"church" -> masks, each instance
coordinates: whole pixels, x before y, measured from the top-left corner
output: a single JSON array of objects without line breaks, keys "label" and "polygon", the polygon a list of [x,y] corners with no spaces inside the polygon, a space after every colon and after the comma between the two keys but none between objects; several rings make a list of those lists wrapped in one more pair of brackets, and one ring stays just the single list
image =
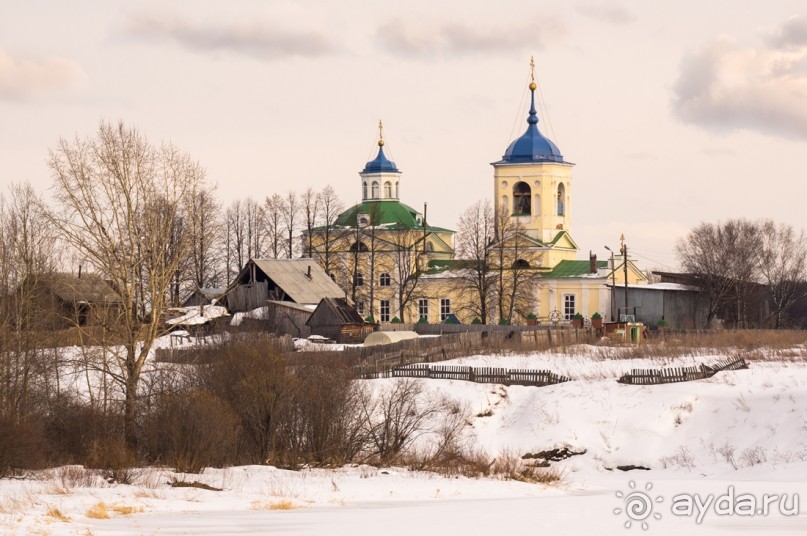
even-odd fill
[{"label": "church", "polygon": [[456,251],[457,232],[429,223],[425,204],[422,212],[401,202],[401,170],[384,153],[383,127],[379,121],[378,153],[359,173],[362,202],[339,214],[333,224],[314,229],[312,254],[350,298],[359,314],[372,322],[442,322],[514,324],[566,322],[581,316],[587,320],[596,314],[609,321],[613,318],[612,304],[614,289],[628,279],[628,284],[646,284],[646,277],[630,260],[619,254],[612,263],[589,254],[589,259],[578,260],[580,249],[572,236],[572,172],[574,164],[566,160],[558,147],[540,131],[535,99],[534,67],[531,61],[530,102],[526,131],[507,147],[501,159],[493,162],[490,226],[475,238],[479,245],[475,258],[459,258]]}]

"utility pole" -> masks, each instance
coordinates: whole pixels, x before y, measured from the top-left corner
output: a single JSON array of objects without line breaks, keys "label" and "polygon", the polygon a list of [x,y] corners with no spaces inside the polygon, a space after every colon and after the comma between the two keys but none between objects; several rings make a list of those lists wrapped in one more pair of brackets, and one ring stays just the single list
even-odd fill
[{"label": "utility pole", "polygon": [[614,310],[616,305],[615,300],[615,266],[614,253],[609,246],[604,246],[606,250],[610,251],[611,257],[612,285],[611,290],[611,312],[610,310],[611,322],[618,321],[618,318],[616,318]]},{"label": "utility pole", "polygon": [[624,297],[626,316],[628,313],[628,277],[627,246],[624,241],[624,234],[622,234],[620,238],[621,244],[621,252],[623,256],[624,285]]}]

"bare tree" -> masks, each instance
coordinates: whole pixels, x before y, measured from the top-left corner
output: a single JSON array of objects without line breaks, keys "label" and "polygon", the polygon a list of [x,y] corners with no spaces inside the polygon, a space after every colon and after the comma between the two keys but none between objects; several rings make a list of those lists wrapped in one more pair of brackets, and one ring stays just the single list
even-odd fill
[{"label": "bare tree", "polygon": [[191,279],[194,287],[199,289],[220,284],[218,280],[219,275],[220,259],[216,246],[221,234],[220,205],[211,191],[200,191],[193,197],[188,215],[189,229],[193,242],[191,251],[190,264]]},{"label": "bare tree", "polygon": [[265,217],[263,207],[251,198],[247,198],[243,203],[246,223],[246,256],[247,260],[251,258],[260,258],[264,256],[264,242],[266,234],[264,221]]},{"label": "bare tree", "polygon": [[336,229],[335,224],[338,217],[344,210],[344,204],[338,197],[332,186],[327,185],[320,194],[320,201],[319,205],[320,213],[320,220],[323,226],[320,261],[325,272],[330,274],[333,270],[332,263],[332,255],[337,243],[341,242],[347,231],[343,229]]},{"label": "bare tree", "polygon": [[0,196],[0,288],[3,298],[0,302],[0,416],[16,422],[25,418],[33,409],[32,395],[36,389],[47,392],[49,385],[41,385],[49,365],[44,358],[44,351],[39,347],[37,330],[44,328],[48,318],[56,312],[48,309],[48,304],[38,299],[37,281],[48,276],[55,269],[58,247],[53,230],[44,212],[42,201],[30,185],[26,183],[10,185],[8,201]]},{"label": "bare tree", "polygon": [[702,223],[677,242],[676,250],[684,270],[694,275],[705,299],[707,305],[706,324],[711,324],[721,310],[732,309],[738,325],[743,326],[746,320],[746,309],[750,289],[758,267],[759,243],[756,226],[746,220],[730,220],[721,224]]},{"label": "bare tree", "polygon": [[304,214],[306,230],[304,244],[304,256],[310,258],[313,256],[313,231],[316,226],[320,212],[320,208],[321,194],[314,191],[315,190],[309,186],[300,198]]},{"label": "bare tree", "polygon": [[243,207],[241,200],[235,199],[227,209],[225,215],[225,227],[226,243],[225,248],[226,268],[228,285],[246,263],[246,242],[247,244],[246,219]]},{"label": "bare tree", "polygon": [[283,229],[282,224],[283,218],[282,214],[283,210],[284,202],[283,198],[277,194],[273,194],[272,196],[265,199],[264,206],[264,222],[266,226],[266,232],[269,243],[268,250],[268,255],[272,258],[281,258],[283,253]]},{"label": "bare tree", "polygon": [[807,278],[807,239],[803,231],[797,233],[792,226],[782,224],[776,225],[772,220],[764,220],[759,226],[759,235],[761,247],[759,270],[762,275],[763,281],[767,284],[774,307],[768,320],[773,323],[774,328],[780,328],[789,310],[796,301],[804,296],[805,282]]},{"label": "bare tree", "polygon": [[422,248],[423,234],[420,230],[401,229],[392,231],[390,237],[387,241],[392,250],[386,254],[392,258],[393,264],[392,283],[395,287],[398,306],[398,317],[402,322],[406,322],[405,313],[406,307],[414,296],[418,288],[420,280],[420,259],[424,253]]},{"label": "bare tree", "polygon": [[475,298],[467,301],[470,315],[480,319],[482,324],[488,324],[495,283],[489,261],[495,238],[495,220],[493,208],[487,199],[476,203],[464,211],[459,220],[457,239],[457,249],[458,257],[465,261],[460,268],[459,280],[464,291],[472,294]]},{"label": "bare tree", "polygon": [[165,296],[181,260],[189,256],[192,245],[185,234],[180,235],[172,255],[167,255],[176,219],[186,215],[195,196],[205,188],[203,171],[199,164],[170,144],[155,146],[136,130],[121,123],[113,124],[102,121],[95,136],[71,141],[61,139],[50,153],[49,164],[53,176],[56,207],[51,214],[51,220],[64,240],[85,256],[108,281],[120,299],[120,315],[105,321],[105,326],[122,342],[121,347],[110,347],[113,365],[104,372],[121,385],[124,393],[124,435],[129,448],[137,447],[138,389],[142,371],[156,338],[164,332]]},{"label": "bare tree", "polygon": [[286,257],[290,259],[294,258],[294,234],[297,229],[297,225],[299,217],[300,203],[296,193],[290,190],[283,201],[281,212],[281,216],[284,232],[287,236],[286,253]]}]

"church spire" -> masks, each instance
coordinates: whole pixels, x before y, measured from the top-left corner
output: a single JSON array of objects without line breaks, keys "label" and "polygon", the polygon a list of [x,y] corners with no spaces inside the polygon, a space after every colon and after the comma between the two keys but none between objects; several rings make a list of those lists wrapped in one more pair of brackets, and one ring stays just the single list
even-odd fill
[{"label": "church spire", "polygon": [[534,57],[531,56],[530,63],[530,73],[531,81],[529,85],[529,88],[531,92],[531,105],[527,122],[531,125],[537,124],[538,122],[537,112],[535,106],[535,91],[537,87],[534,74],[535,66]]},{"label": "church spire", "polygon": [[383,124],[380,118],[379,120],[378,126],[379,132],[379,139],[378,144],[379,148],[384,146],[383,131]]}]

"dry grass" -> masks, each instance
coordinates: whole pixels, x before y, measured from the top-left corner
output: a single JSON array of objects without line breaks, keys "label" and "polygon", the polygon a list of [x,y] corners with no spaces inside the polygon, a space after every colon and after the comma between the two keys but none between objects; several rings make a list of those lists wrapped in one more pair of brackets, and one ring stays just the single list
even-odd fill
[{"label": "dry grass", "polygon": [[87,517],[95,519],[109,519],[113,513],[119,515],[133,515],[131,514],[142,512],[144,508],[140,507],[123,505],[108,505],[102,501],[92,506],[87,510],[86,515]]},{"label": "dry grass", "polygon": [[72,520],[68,516],[62,513],[59,509],[54,507],[50,507],[45,513],[46,516],[50,517],[62,522],[69,522]]},{"label": "dry grass", "polygon": [[107,519],[110,517],[109,512],[107,505],[103,502],[99,502],[92,506],[87,510],[85,515],[89,518],[96,519]]},{"label": "dry grass", "polygon": [[288,500],[281,500],[277,501],[271,502],[254,501],[251,505],[252,509],[257,510],[290,510],[298,508],[292,501]]}]

